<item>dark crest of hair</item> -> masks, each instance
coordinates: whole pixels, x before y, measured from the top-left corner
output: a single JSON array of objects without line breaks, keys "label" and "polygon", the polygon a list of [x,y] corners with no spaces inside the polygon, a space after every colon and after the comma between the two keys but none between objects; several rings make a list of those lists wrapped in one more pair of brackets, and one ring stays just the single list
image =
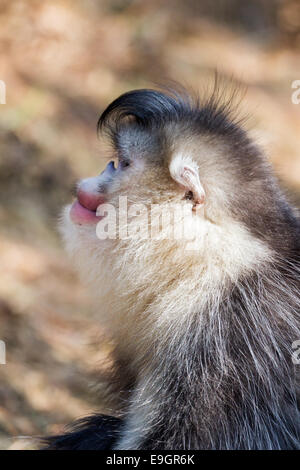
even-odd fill
[{"label": "dark crest of hair", "polygon": [[154,132],[164,128],[167,123],[179,123],[195,131],[204,131],[221,135],[232,135],[242,137],[244,133],[240,126],[242,119],[236,118],[236,96],[240,90],[238,86],[232,87],[228,97],[224,99],[224,87],[216,75],[213,91],[208,94],[208,98],[202,100],[188,93],[182,86],[164,87],[159,90],[149,89],[138,89],[123,94],[111,103],[103,112],[98,121],[98,132],[105,131],[113,138],[124,124],[132,122],[144,129],[148,129]]}]

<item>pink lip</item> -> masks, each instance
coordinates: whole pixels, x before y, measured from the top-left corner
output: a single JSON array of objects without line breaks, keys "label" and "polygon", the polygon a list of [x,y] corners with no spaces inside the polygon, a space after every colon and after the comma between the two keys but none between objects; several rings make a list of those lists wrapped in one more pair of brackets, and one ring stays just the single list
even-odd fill
[{"label": "pink lip", "polygon": [[96,211],[88,209],[82,205],[80,203],[77,199],[72,205],[70,211],[70,217],[73,222],[73,223],[81,225],[86,224],[94,224],[100,221],[103,218],[100,216],[96,216]]},{"label": "pink lip", "polygon": [[98,206],[106,201],[102,194],[94,194],[90,192],[84,191],[80,189],[79,188],[77,195],[79,203],[85,208],[91,211],[96,211]]}]

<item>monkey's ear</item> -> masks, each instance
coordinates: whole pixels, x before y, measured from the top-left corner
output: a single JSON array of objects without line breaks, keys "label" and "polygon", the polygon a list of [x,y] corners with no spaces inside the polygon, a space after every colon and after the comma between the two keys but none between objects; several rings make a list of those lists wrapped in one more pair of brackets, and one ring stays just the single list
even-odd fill
[{"label": "monkey's ear", "polygon": [[180,186],[188,192],[190,191],[193,195],[194,205],[193,209],[195,209],[199,206],[204,204],[205,198],[205,192],[203,187],[200,181],[197,164],[191,159],[179,155],[171,160],[169,168],[171,176]]}]

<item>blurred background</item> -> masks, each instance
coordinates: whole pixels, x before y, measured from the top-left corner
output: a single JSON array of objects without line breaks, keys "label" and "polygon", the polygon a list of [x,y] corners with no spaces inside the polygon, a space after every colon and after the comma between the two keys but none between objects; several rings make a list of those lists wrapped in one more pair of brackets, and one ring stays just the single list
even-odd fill
[{"label": "blurred background", "polygon": [[293,201],[300,202],[300,106],[292,103],[292,82],[300,78],[300,0],[225,0],[221,1],[197,0],[0,0],[0,79],[6,83],[6,104],[0,104],[0,339],[6,342],[6,365],[0,365],[0,449],[17,449],[32,445],[28,437],[61,431],[66,423],[102,407],[94,390],[98,371],[106,368],[109,346],[101,337],[101,328],[98,324],[88,295],[75,276],[63,250],[57,231],[57,218],[62,206],[72,198],[70,189],[76,179],[97,173],[103,166],[108,147],[96,136],[96,123],[100,113],[111,100],[129,89],[152,86],[171,78],[200,91],[204,82],[211,81],[215,67],[226,76],[234,78],[249,88],[241,108],[251,117],[246,121],[250,131],[266,150]]}]

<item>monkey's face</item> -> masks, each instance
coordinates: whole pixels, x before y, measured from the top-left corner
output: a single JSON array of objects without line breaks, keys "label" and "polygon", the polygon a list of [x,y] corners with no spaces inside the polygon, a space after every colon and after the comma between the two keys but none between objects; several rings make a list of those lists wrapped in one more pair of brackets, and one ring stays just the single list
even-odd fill
[{"label": "monkey's face", "polygon": [[[103,269],[103,262],[108,262],[113,272],[115,255],[118,268],[121,259],[134,257],[143,251],[157,260],[169,255],[171,264],[176,259],[175,252],[184,250],[187,243],[193,241],[192,232],[201,230],[204,217],[205,191],[199,177],[197,162],[189,156],[184,156],[181,152],[172,154],[149,134],[140,131],[135,127],[128,126],[119,133],[118,140],[119,146],[116,150],[115,161],[110,161],[100,175],[80,181],[77,186],[77,198],[74,203],[66,208],[64,219],[64,232],[67,239],[67,245],[73,254],[81,272],[86,272],[86,265],[94,264],[92,271],[95,278],[95,259],[99,259]],[[90,272],[85,277],[90,279]]]},{"label": "monkey's face", "polygon": [[64,211],[63,231],[67,244],[82,277],[93,286],[103,305],[111,310],[114,302],[126,310],[133,308],[140,303],[148,305],[163,298],[162,292],[174,292],[173,305],[190,302],[192,291],[196,303],[203,294],[197,287],[200,282],[213,287],[226,276],[233,280],[243,271],[253,267],[268,255],[268,249],[252,235],[247,224],[258,200],[261,205],[266,200],[261,196],[265,170],[259,156],[254,153],[251,161],[248,157],[252,147],[243,132],[213,108],[207,109],[192,108],[190,103],[181,102],[160,93],[149,91],[140,91],[124,95],[110,105],[101,117],[100,126],[107,126],[113,141],[115,163],[110,162],[99,176],[83,180],[78,184],[76,201]]}]

